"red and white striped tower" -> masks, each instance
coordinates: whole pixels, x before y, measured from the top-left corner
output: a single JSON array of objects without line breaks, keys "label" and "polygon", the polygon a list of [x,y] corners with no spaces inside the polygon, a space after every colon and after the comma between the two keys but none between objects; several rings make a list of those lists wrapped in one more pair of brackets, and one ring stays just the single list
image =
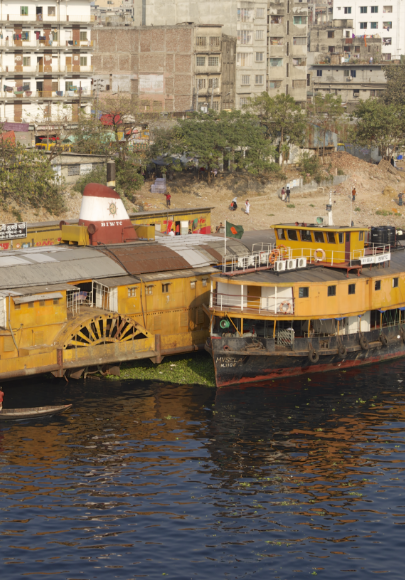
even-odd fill
[{"label": "red and white striped tower", "polygon": [[95,183],[90,183],[84,189],[79,221],[79,225],[87,226],[90,239],[90,245],[111,244],[127,242],[131,242],[138,239],[136,232],[122,201],[117,192],[103,185]]}]

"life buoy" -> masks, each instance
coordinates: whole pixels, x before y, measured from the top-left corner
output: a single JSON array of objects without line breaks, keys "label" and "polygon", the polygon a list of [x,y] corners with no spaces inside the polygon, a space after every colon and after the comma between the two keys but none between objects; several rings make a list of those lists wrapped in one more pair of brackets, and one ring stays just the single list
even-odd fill
[{"label": "life buoy", "polygon": [[345,357],[347,354],[347,349],[345,345],[341,344],[338,347],[338,355],[341,357]]},{"label": "life buoy", "polygon": [[[326,253],[325,252],[322,248],[319,248],[314,251],[314,259],[319,262],[320,261],[324,261],[326,257]],[[319,254],[320,252],[320,256],[319,258]]]},{"label": "life buoy", "polygon": [[319,360],[319,353],[312,349],[311,349],[308,354],[308,358],[311,363],[317,363]]},{"label": "life buoy", "polygon": [[279,253],[281,259],[285,259],[285,256],[288,255],[288,250],[285,246],[281,245],[276,247]]},{"label": "life buoy", "polygon": [[362,350],[367,351],[369,348],[369,344],[367,338],[363,336],[361,336],[360,339],[360,345],[362,349]]},{"label": "life buoy", "polygon": [[380,338],[380,340],[383,346],[387,346],[388,344],[388,339],[386,335],[382,333],[379,338]]},{"label": "life buoy", "polygon": [[277,259],[279,255],[279,251],[276,249],[272,251],[269,256],[269,264],[272,265],[274,264]]},{"label": "life buoy", "polygon": [[279,307],[279,312],[281,313],[288,314],[292,312],[292,306],[291,302],[287,301],[285,301],[281,303]]}]

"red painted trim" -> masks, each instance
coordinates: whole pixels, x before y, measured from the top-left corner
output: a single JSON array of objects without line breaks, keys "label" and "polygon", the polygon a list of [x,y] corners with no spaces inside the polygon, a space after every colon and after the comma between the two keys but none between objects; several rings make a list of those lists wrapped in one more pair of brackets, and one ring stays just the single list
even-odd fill
[{"label": "red painted trim", "polygon": [[111,198],[120,199],[120,197],[116,191],[108,187],[101,184],[94,183],[90,183],[84,188],[83,196],[86,196],[102,198]]}]

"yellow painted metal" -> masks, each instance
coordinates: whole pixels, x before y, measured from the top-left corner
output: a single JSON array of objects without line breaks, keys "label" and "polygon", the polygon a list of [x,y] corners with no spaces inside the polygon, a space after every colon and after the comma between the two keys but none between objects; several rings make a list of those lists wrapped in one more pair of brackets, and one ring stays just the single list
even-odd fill
[{"label": "yellow painted metal", "polygon": [[146,225],[135,225],[134,228],[139,238],[144,239],[150,240],[154,240],[155,238],[155,228],[154,226]]},{"label": "yellow painted metal", "polygon": [[71,244],[82,246],[89,245],[89,235],[86,226],[72,225],[62,225],[61,239],[62,243]]}]

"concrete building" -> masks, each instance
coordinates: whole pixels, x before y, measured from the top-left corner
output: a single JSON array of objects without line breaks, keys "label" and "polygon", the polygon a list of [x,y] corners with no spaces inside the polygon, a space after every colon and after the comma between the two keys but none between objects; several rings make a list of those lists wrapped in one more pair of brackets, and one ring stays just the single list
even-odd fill
[{"label": "concrete building", "polygon": [[271,97],[281,93],[289,94],[298,102],[305,102],[307,97],[307,51],[308,9],[307,3],[291,0],[281,0],[280,2],[270,1],[268,13],[269,39],[269,52],[267,78],[267,91]]},{"label": "concrete building", "polygon": [[174,112],[182,112],[193,109],[211,107],[216,110],[235,107],[235,67],[236,39],[223,34],[221,25],[201,25],[185,24],[173,26],[133,27],[102,27],[93,29],[96,46],[94,57],[94,85],[102,92],[124,92],[137,95],[144,104],[146,110]]},{"label": "concrete building", "polygon": [[333,18],[338,19],[351,18],[353,21],[353,31],[356,36],[366,36],[367,40],[370,36],[378,35],[382,40],[382,60],[387,61],[399,59],[401,55],[405,54],[405,28],[403,23],[405,22],[405,5],[399,0],[352,0],[349,2],[346,0],[334,0],[333,11]]},{"label": "concrete building", "polygon": [[90,2],[86,0],[48,0],[40,5],[32,0],[25,1],[24,6],[12,0],[0,5],[0,69],[1,79],[0,102],[0,116],[3,121],[33,123],[37,125],[45,118],[57,119],[62,115],[65,120],[76,120],[79,106],[85,106],[91,96],[92,59],[93,43],[91,36],[91,27]]}]

